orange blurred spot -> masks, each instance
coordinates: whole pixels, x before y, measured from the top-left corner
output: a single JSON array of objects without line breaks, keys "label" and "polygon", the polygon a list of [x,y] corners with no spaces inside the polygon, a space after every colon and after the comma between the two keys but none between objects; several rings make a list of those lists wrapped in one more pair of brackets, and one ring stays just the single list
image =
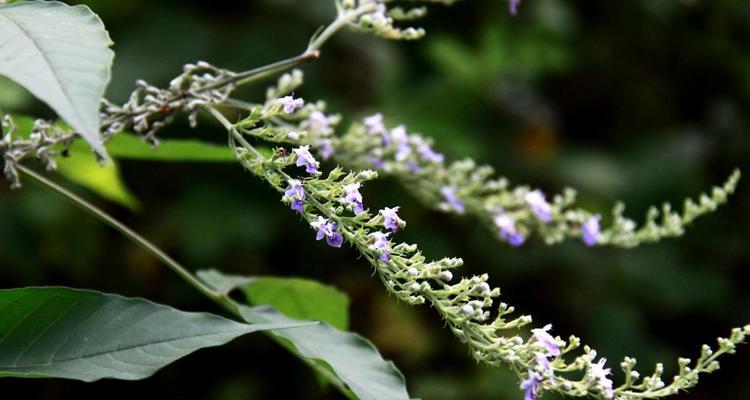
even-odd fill
[{"label": "orange blurred spot", "polygon": [[544,161],[550,159],[553,155],[557,147],[557,135],[552,125],[542,120],[529,121],[524,124],[521,129],[517,140],[517,144],[523,156],[533,161]]}]

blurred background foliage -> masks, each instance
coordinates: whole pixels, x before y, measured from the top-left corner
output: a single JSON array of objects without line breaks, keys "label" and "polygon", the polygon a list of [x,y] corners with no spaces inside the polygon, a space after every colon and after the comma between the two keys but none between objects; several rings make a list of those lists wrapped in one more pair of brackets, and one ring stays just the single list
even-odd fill
[{"label": "blurred background foliage", "polygon": [[[331,109],[351,119],[382,110],[391,124],[405,122],[412,130],[431,135],[450,158],[471,157],[491,165],[514,182],[532,184],[554,193],[568,185],[578,188],[581,205],[606,213],[617,198],[627,202],[630,216],[642,216],[649,204],[663,200],[677,202],[720,182],[736,165],[750,174],[750,3],[743,0],[650,0],[606,2],[549,0],[526,0],[518,18],[508,16],[505,4],[494,1],[464,1],[450,8],[433,8],[424,23],[429,37],[416,43],[392,43],[348,32],[334,38],[319,61],[304,67],[307,82],[299,96],[328,100]],[[553,323],[559,335],[577,334],[617,365],[624,355],[637,356],[645,373],[659,360],[672,372],[677,355],[696,357],[698,346],[750,320],[750,233],[750,191],[746,180],[729,204],[695,224],[684,237],[633,250],[587,249],[577,242],[551,247],[535,241],[516,251],[504,246],[472,221],[429,212],[389,180],[371,184],[363,192],[370,208],[399,204],[410,225],[400,238],[419,243],[430,257],[461,256],[467,261],[463,273],[490,273],[492,284],[503,288],[503,300],[534,316],[538,324]],[[371,339],[405,373],[412,396],[427,399],[520,399],[517,382],[509,371],[476,365],[429,307],[411,308],[387,297],[367,266],[351,249],[335,250],[314,241],[312,232],[279,202],[279,196],[234,164],[177,164],[125,161],[119,167],[140,208],[135,211],[99,199],[95,201],[194,269],[213,267],[232,273],[308,277],[333,284],[351,296],[351,328]],[[317,27],[332,19],[332,2],[319,0],[183,1],[83,1],[100,14],[114,39],[117,56],[109,99],[124,102],[138,77],[163,86],[187,63],[202,59],[233,70],[246,69],[297,54]],[[61,199],[30,182],[19,192],[0,184],[0,281],[3,287],[66,285],[144,297],[190,310],[214,310],[212,305],[138,248]],[[339,398],[333,390],[320,389],[315,377],[304,365],[262,335],[253,335],[221,348],[202,351],[141,382],[2,381],[4,392],[22,391],[27,398],[128,398],[145,395],[168,399]],[[749,399],[750,348],[742,348],[739,354],[722,362],[723,369],[680,399]],[[52,117],[51,112],[13,84],[0,80],[0,103],[4,111]],[[195,138],[225,144],[224,131],[206,120],[194,131],[182,120],[162,133],[162,137]],[[248,101],[263,97],[264,84],[242,90]],[[80,186],[77,191],[97,199]]]}]

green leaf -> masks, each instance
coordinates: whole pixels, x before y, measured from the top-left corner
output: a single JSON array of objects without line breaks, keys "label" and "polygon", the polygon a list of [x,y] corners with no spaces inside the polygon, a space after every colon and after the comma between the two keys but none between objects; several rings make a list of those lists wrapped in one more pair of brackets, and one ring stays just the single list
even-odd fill
[{"label": "green leaf", "polygon": [[[404,377],[392,362],[384,360],[374,345],[366,339],[354,333],[340,330],[324,322],[317,325],[288,330],[272,330],[271,335],[332,383],[341,389],[343,393],[363,400],[378,399],[409,399]],[[252,307],[237,304],[237,309],[248,323],[279,323],[300,321],[291,318],[272,308]],[[221,287],[228,292],[233,287],[244,287],[242,280],[235,276],[225,276],[215,271],[198,272],[199,277],[212,286]],[[259,279],[247,278],[252,279],[251,286]]]},{"label": "green leaf", "polygon": [[270,277],[256,279],[245,288],[245,293],[250,303],[260,305],[270,305],[288,317],[296,319],[306,319],[323,321],[339,329],[348,329],[348,316],[349,300],[347,296],[332,286],[328,286],[312,280],[293,278],[278,278]]},{"label": "green leaf", "polygon": [[[325,323],[289,330],[271,330],[272,335],[287,340],[293,347],[297,354],[315,363],[316,369],[324,375],[330,369],[360,400],[397,399],[409,399],[403,375],[391,361],[384,360],[374,345],[368,340],[357,334],[337,329]],[[240,312],[248,323],[289,323],[298,322],[273,309],[255,308],[240,306]]]},{"label": "green leaf", "polygon": [[76,143],[70,148],[68,157],[62,157],[57,160],[58,172],[70,180],[87,188],[109,200],[136,211],[140,207],[140,202],[130,191],[123,181],[118,164],[114,161],[109,161],[101,165],[85,147]]},{"label": "green leaf", "polygon": [[205,162],[236,162],[236,157],[228,146],[208,143],[197,140],[166,140],[160,141],[159,146],[155,149],[137,137],[131,134],[120,133],[112,138],[107,144],[107,149],[112,156],[117,158],[162,161]]},{"label": "green leaf", "polygon": [[244,334],[262,330],[288,328],[302,325],[297,321],[263,324],[244,324],[206,313],[188,313],[140,299],[131,299],[109,294],[65,288],[27,288],[0,291],[0,377],[24,377],[31,378],[48,377],[74,379],[88,382],[106,378],[132,380],[145,379],[172,362],[202,348],[222,345]]},{"label": "green leaf", "polygon": [[110,78],[114,54],[109,48],[112,43],[102,21],[86,6],[71,6],[58,2],[29,1],[0,6],[0,74],[12,79],[51,107],[88,142],[99,155],[106,158],[106,153],[100,135],[99,107]]}]

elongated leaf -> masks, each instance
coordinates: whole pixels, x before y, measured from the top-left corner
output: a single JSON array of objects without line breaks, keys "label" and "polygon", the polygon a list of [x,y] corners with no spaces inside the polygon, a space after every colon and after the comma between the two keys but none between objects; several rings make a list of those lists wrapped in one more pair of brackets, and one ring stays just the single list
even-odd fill
[{"label": "elongated leaf", "polygon": [[[373,344],[366,339],[354,333],[340,330],[325,323],[289,330],[275,330],[270,333],[317,371],[338,386],[345,385],[357,399],[409,399],[404,377],[392,362],[384,360]],[[278,323],[300,321],[288,317],[273,308],[251,307],[237,304],[237,308],[248,323]],[[242,285],[242,281],[235,276],[228,276],[224,281],[221,274],[215,271],[206,271],[198,274],[209,285],[222,287],[226,290],[234,285]]]},{"label": "elongated leaf", "polygon": [[316,320],[323,321],[338,329],[348,329],[348,316],[349,300],[347,296],[335,288],[312,280],[296,278],[262,277],[255,280],[245,288],[245,294],[251,304],[261,304],[273,306],[277,310],[290,318]]},{"label": "elongated leaf", "polygon": [[131,134],[121,133],[112,138],[107,144],[107,149],[112,156],[117,158],[159,161],[206,162],[236,162],[236,157],[227,145],[218,145],[197,140],[177,139],[167,139],[160,141],[159,146],[154,149],[142,140]]},{"label": "elongated leaf", "polygon": [[65,288],[26,288],[0,291],[0,377],[50,377],[92,381],[107,378],[134,380],[146,378],[170,363],[202,348],[222,345],[241,335],[261,330],[286,328],[302,325],[295,321],[266,324],[244,324],[206,313],[188,313],[140,299],[131,299],[103,293]]},{"label": "elongated leaf", "polygon": [[101,156],[107,157],[100,136],[99,106],[110,77],[114,54],[109,48],[112,43],[100,19],[86,6],[71,6],[58,2],[29,1],[0,6],[0,74],[15,81],[45,102],[76,130]]}]

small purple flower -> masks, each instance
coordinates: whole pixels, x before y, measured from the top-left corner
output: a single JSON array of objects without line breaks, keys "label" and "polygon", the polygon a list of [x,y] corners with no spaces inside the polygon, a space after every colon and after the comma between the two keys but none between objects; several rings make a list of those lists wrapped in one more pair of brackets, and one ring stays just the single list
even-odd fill
[{"label": "small purple flower", "polygon": [[293,150],[297,157],[296,166],[306,166],[306,172],[312,175],[317,175],[320,173],[317,169],[319,166],[319,162],[315,160],[309,150],[310,145],[303,145],[298,148]]},{"label": "small purple flower", "polygon": [[295,99],[291,96],[286,96],[279,99],[279,103],[283,106],[284,112],[291,114],[300,109],[304,106],[304,100],[300,98]]},{"label": "small purple flower", "polygon": [[440,191],[449,207],[455,211],[460,214],[464,213],[465,207],[463,203],[459,198],[456,193],[456,186],[446,186],[442,187]]},{"label": "small purple flower", "polygon": [[519,6],[520,6],[521,0],[509,0],[509,11],[511,14],[512,15],[517,15]]},{"label": "small purple flower", "polygon": [[305,198],[305,193],[303,185],[301,181],[294,179],[289,179],[288,182],[289,186],[284,195],[284,199],[285,198],[292,201],[290,208],[300,214],[302,213],[304,207],[303,202]]},{"label": "small purple flower", "polygon": [[397,213],[401,207],[397,207],[389,208],[387,207],[380,210],[380,214],[384,217],[384,224],[385,228],[390,229],[394,233],[396,232],[405,225],[405,221],[400,218]]},{"label": "small purple flower", "polygon": [[407,133],[405,125],[399,125],[391,131],[390,136],[393,141],[397,146],[397,151],[395,157],[396,161],[404,161],[411,155],[412,149],[408,142],[409,142],[409,137]]},{"label": "small purple flower", "polygon": [[539,366],[544,373],[549,372],[554,372],[553,368],[548,358],[548,355],[540,352],[535,352],[535,361],[537,366]]},{"label": "small purple flower", "polygon": [[606,364],[607,360],[603,357],[597,364],[590,364],[589,370],[587,372],[587,376],[596,382],[603,394],[611,399],[614,398],[613,381],[607,377],[611,374],[611,368],[603,368]]},{"label": "small purple flower", "polygon": [[537,393],[541,385],[542,380],[542,376],[533,370],[529,370],[528,374],[528,378],[521,383],[520,387],[524,392],[524,400],[537,400]]},{"label": "small purple flower", "polygon": [[345,202],[349,204],[352,208],[355,215],[358,215],[364,212],[363,201],[361,193],[359,191],[360,186],[361,188],[361,183],[351,183],[353,184],[344,185],[343,187],[345,194]]},{"label": "small purple flower", "polygon": [[547,332],[552,328],[552,324],[550,324],[541,329],[533,329],[532,332],[536,341],[540,343],[547,351],[548,355],[555,357],[560,355],[560,351],[555,339]]},{"label": "small purple flower", "polygon": [[525,241],[525,237],[521,233],[517,231],[515,221],[506,214],[500,214],[495,217],[494,220],[495,225],[500,229],[499,235],[501,239],[506,241],[514,247],[518,247],[522,245]]},{"label": "small purple flower", "polygon": [[586,245],[590,247],[595,246],[598,242],[600,234],[600,225],[601,215],[596,215],[591,217],[582,225],[581,229],[583,240]]},{"label": "small purple flower", "polygon": [[374,135],[378,133],[385,133],[386,131],[383,120],[383,116],[380,112],[371,116],[364,118],[363,122],[365,126],[367,131],[369,135]]},{"label": "small purple flower", "polygon": [[417,150],[421,158],[426,161],[436,163],[441,163],[445,160],[443,154],[438,153],[433,150],[427,143],[423,143],[419,145]]},{"label": "small purple flower", "polygon": [[322,216],[318,216],[318,220],[310,223],[310,226],[317,231],[316,240],[321,240],[325,237],[327,242],[331,247],[340,248],[343,242],[343,237],[341,233],[335,230],[339,227],[336,223],[330,222]]},{"label": "small purple flower", "polygon": [[552,216],[551,205],[547,202],[543,193],[539,190],[536,190],[529,192],[525,195],[525,199],[526,203],[530,206],[532,211],[536,216],[540,220],[544,222],[549,222],[552,220]]},{"label": "small purple flower", "polygon": [[418,173],[421,171],[421,167],[416,162],[412,161],[407,161],[405,164],[406,169],[411,172],[414,173]]},{"label": "small purple flower", "polygon": [[404,144],[408,144],[409,137],[407,133],[406,127],[403,125],[399,125],[391,130],[391,137],[396,144],[400,145]]},{"label": "small purple flower", "polygon": [[384,262],[389,261],[390,257],[391,244],[388,238],[390,233],[375,232],[370,235],[373,239],[372,249],[377,251],[380,255],[380,260]]},{"label": "small purple flower", "polygon": [[324,161],[330,159],[334,152],[333,145],[331,139],[321,139],[318,143],[318,150],[321,157]]},{"label": "small purple flower", "polygon": [[367,156],[365,159],[366,162],[374,167],[375,169],[382,170],[385,168],[385,164],[383,160],[379,157],[373,155],[371,156]]},{"label": "small purple flower", "polygon": [[331,131],[330,127],[331,119],[323,113],[318,110],[311,112],[306,123],[310,130],[316,133],[320,133],[325,134]]}]

